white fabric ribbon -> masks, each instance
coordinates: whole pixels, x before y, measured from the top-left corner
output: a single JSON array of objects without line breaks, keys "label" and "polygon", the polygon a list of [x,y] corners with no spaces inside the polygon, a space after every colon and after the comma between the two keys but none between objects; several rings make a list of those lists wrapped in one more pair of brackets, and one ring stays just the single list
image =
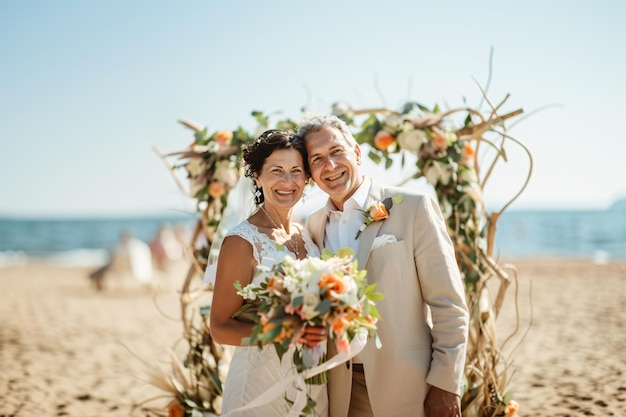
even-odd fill
[{"label": "white fabric ribbon", "polygon": [[278,382],[256,398],[246,405],[231,411],[226,417],[232,413],[238,412],[254,408],[271,402],[285,392],[292,384],[296,386],[297,390],[297,394],[288,416],[298,416],[307,403],[306,388],[306,384],[305,380],[335,367],[348,361],[362,351],[367,342],[367,331],[363,329],[357,332],[349,346],[349,354],[345,352],[340,352],[329,360],[315,367],[285,378]]}]

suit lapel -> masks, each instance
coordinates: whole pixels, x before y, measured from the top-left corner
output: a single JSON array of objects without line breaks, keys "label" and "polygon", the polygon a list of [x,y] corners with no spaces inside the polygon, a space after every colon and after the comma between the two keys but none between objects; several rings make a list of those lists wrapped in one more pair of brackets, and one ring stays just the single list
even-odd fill
[{"label": "suit lapel", "polygon": [[357,256],[358,264],[359,268],[364,268],[369,257],[373,243],[377,235],[378,231],[381,226],[382,222],[373,222],[363,231],[359,237],[359,247]]},{"label": "suit lapel", "polygon": [[[359,247],[357,257],[359,267],[364,268],[370,255],[372,246],[375,239],[382,224],[382,222],[378,221],[369,224],[361,234],[359,237]],[[365,209],[369,208],[375,201],[382,201],[383,197],[383,188],[372,180],[369,194],[366,202]]]},{"label": "suit lapel", "polygon": [[310,231],[315,244],[320,248],[320,251],[324,246],[325,229],[327,221],[328,215],[328,211],[324,209],[317,213],[312,216],[312,222]]}]

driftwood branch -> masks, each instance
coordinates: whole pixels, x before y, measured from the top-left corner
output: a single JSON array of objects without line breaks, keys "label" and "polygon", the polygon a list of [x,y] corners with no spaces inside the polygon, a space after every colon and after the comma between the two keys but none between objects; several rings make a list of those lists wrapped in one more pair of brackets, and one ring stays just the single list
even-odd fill
[{"label": "driftwood branch", "polygon": [[153,146],[153,150],[160,158],[166,166],[174,179],[180,191],[186,196],[190,196],[189,192],[183,185],[177,175],[174,167],[168,159],[166,154],[157,146]]}]

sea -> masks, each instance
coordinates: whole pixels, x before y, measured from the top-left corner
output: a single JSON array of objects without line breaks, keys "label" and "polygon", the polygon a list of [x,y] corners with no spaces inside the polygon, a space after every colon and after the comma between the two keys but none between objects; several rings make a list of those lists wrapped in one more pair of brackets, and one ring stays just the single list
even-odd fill
[{"label": "sea", "polygon": [[[151,217],[59,219],[31,218],[0,218],[0,267],[37,261],[69,266],[98,266],[107,263],[110,250],[118,244],[122,231],[130,231],[135,237],[148,243],[154,238],[162,225],[169,225],[185,230],[190,236],[198,218],[190,215],[185,217],[162,216]],[[494,256],[506,258],[529,258],[546,257],[590,259],[598,263],[607,263],[614,260],[626,260],[626,208],[621,206],[605,210],[510,210],[503,213],[499,220],[496,234]]]}]

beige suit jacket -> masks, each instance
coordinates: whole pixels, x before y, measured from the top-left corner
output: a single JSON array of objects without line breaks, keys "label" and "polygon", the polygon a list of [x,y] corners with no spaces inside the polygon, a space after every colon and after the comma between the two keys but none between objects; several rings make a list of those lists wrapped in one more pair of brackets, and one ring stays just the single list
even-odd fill
[{"label": "beige suit jacket", "polygon": [[[381,222],[373,222],[359,235],[358,266],[367,270],[367,278],[370,283],[377,283],[377,290],[386,297],[376,303],[382,319],[377,324],[382,347],[377,349],[373,340],[368,341],[367,346],[359,355],[364,365],[367,386],[372,409],[376,417],[424,416],[423,403],[430,385],[460,394],[467,342],[468,318],[464,288],[455,258],[454,250],[436,200],[429,196],[398,188],[384,188],[373,181],[365,207],[401,193],[404,197],[403,201],[390,209],[389,218]],[[330,417],[347,417],[350,398],[352,370],[348,363],[330,370],[329,384]],[[322,208],[307,218],[307,228],[318,246],[323,247],[327,214],[326,208]],[[375,238],[384,234],[396,236],[396,241],[371,251]],[[329,357],[336,353],[333,343],[329,343]]]}]

